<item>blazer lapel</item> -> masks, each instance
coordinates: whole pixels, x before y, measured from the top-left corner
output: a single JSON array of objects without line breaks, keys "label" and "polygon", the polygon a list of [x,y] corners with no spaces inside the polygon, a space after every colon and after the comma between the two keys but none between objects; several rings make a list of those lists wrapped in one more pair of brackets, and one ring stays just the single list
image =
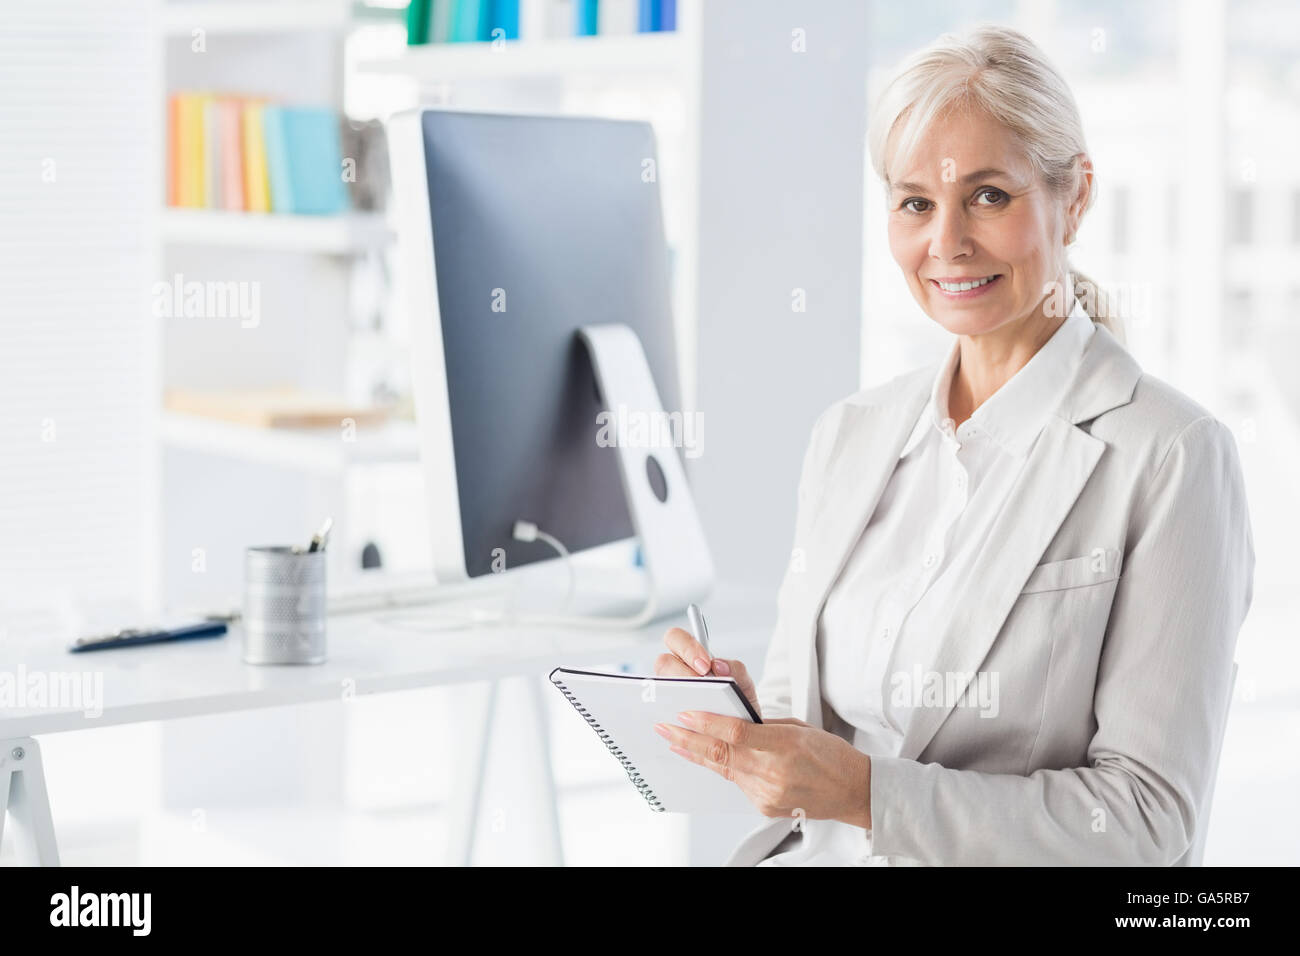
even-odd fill
[{"label": "blazer lapel", "polygon": [[816,643],[817,622],[830,589],[845,564],[879,500],[906,441],[930,393],[931,378],[915,377],[917,387],[901,390],[886,405],[845,404],[825,466],[825,480],[810,523],[805,552],[813,605],[800,633],[793,637],[791,683],[793,713],[814,726],[823,727]]},{"label": "blazer lapel", "polygon": [[[933,669],[941,672],[974,673],[980,667],[1021,589],[1068,514],[1104,450],[1104,443],[1075,426],[1129,400],[1142,370],[1106,328],[1098,326],[1063,402],[1046,424],[977,558],[980,566],[996,571],[958,596]],[[919,414],[929,398],[936,366],[914,375],[887,400],[873,405],[846,404],[822,467],[825,477],[805,541],[808,604],[791,639],[791,688],[793,713],[813,726],[824,727],[816,642],[818,620],[827,597],[875,509]],[[914,760],[924,749],[954,706],[955,700],[942,707],[918,708],[904,736],[900,756]]]},{"label": "blazer lapel", "polygon": [[1103,326],[1097,328],[1062,405],[1049,417],[1014,486],[976,556],[976,567],[987,568],[990,574],[971,581],[964,593],[956,595],[932,670],[944,675],[967,676],[953,684],[954,695],[939,706],[916,708],[904,735],[899,756],[916,760],[943,723],[982,664],[1018,596],[1086,484],[1107,445],[1076,425],[1129,400],[1142,370]]},{"label": "blazer lapel", "polygon": [[[945,677],[944,687],[951,686],[956,697],[944,699],[941,705],[916,707],[904,735],[899,756],[914,760],[933,737],[981,665],[1022,588],[1066,517],[1104,450],[1104,443],[1061,418],[1049,418],[1006,501],[975,558],[975,567],[989,569],[953,599],[953,603],[932,669]],[[964,675],[953,684],[946,676]]]}]

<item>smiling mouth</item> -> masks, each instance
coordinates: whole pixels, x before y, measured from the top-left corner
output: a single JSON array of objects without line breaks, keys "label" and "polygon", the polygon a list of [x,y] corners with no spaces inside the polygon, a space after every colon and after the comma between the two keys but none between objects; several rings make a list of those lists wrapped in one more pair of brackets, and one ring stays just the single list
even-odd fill
[{"label": "smiling mouth", "polygon": [[991,275],[980,278],[971,278],[957,282],[942,282],[933,277],[931,281],[935,287],[944,291],[950,295],[965,293],[977,289],[981,289],[985,286],[991,285],[1002,277],[1001,273]]}]

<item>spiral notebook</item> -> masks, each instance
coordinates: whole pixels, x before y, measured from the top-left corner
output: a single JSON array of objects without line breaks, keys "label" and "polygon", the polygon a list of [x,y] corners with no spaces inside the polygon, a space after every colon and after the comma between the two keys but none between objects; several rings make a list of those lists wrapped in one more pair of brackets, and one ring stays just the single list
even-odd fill
[{"label": "spiral notebook", "polygon": [[732,679],[719,677],[675,678],[555,668],[549,678],[597,734],[653,810],[663,812],[757,813],[741,789],[712,771],[670,750],[670,743],[654,731],[655,722],[681,726],[675,715],[689,709],[739,717],[758,724],[761,719]]}]

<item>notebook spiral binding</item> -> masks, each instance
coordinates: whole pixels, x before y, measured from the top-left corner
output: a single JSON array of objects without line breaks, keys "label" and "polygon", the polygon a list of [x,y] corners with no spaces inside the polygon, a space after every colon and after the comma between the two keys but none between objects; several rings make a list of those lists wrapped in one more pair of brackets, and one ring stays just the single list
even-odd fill
[{"label": "notebook spiral binding", "polygon": [[596,733],[607,748],[618,760],[631,781],[655,812],[666,812],[655,793],[641,776],[636,768],[595,719],[567,688],[560,680],[552,678],[552,682]]}]

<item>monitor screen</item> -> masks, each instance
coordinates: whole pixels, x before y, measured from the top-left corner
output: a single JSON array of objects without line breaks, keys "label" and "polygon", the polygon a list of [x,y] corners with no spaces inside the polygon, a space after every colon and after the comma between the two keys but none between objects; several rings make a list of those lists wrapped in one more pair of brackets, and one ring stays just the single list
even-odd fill
[{"label": "monitor screen", "polygon": [[415,315],[413,321],[440,321],[465,571],[471,577],[499,570],[503,553],[510,567],[555,556],[547,545],[512,540],[515,520],[532,521],[574,552],[631,537],[634,531],[622,489],[616,450],[597,440],[602,403],[588,357],[574,333],[583,325],[616,322],[630,326],[639,335],[665,411],[681,410],[670,302],[670,280],[659,192],[654,134],[647,123],[583,118],[524,116],[429,110],[420,115],[440,317]]}]

